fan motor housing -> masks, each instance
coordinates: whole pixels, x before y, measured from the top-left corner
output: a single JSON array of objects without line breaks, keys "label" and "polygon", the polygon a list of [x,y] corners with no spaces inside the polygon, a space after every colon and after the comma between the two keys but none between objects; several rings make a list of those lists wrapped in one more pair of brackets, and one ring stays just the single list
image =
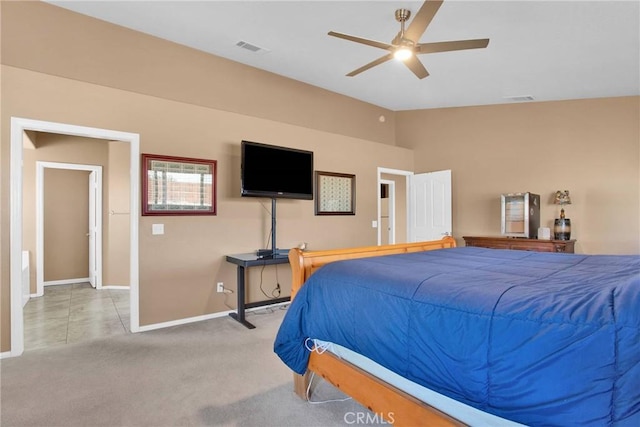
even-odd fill
[{"label": "fan motor housing", "polygon": [[411,15],[411,11],[407,9],[397,9],[395,12],[395,19],[399,22],[405,22],[409,19]]}]

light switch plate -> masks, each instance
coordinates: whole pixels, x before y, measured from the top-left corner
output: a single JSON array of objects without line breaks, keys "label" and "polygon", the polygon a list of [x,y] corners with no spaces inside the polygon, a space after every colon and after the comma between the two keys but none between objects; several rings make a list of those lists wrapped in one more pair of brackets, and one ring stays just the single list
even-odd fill
[{"label": "light switch plate", "polygon": [[163,235],[164,233],[164,224],[152,224],[152,234],[155,235]]}]

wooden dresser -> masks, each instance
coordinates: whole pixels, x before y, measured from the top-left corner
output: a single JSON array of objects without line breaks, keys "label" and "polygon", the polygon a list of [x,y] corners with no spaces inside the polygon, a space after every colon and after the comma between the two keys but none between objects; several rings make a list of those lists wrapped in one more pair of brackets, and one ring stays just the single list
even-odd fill
[{"label": "wooden dresser", "polygon": [[503,249],[549,252],[574,253],[574,248],[575,240],[544,240],[524,238],[504,237],[486,237],[464,236],[465,246],[472,246],[488,248]]}]

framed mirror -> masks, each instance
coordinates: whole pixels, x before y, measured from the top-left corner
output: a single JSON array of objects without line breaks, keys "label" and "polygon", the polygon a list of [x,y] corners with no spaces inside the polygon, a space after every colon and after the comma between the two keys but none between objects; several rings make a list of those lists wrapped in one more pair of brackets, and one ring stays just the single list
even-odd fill
[{"label": "framed mirror", "polygon": [[216,161],[192,158],[165,156],[150,154],[142,154],[142,215],[216,215]]}]

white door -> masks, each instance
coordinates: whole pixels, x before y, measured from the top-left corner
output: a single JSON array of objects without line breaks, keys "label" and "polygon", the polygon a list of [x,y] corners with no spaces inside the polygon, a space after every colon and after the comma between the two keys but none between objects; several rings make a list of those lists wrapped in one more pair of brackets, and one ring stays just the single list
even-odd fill
[{"label": "white door", "polygon": [[451,170],[440,171],[413,175],[409,177],[410,199],[408,210],[409,214],[409,242],[415,242],[441,239],[443,236],[452,235],[451,183]]},{"label": "white door", "polygon": [[96,246],[98,241],[98,232],[96,211],[97,207],[98,188],[97,175],[96,171],[91,171],[89,178],[89,229],[87,234],[88,238],[89,252],[89,281],[92,287],[96,288],[98,280],[98,264],[96,259],[98,251]]}]

